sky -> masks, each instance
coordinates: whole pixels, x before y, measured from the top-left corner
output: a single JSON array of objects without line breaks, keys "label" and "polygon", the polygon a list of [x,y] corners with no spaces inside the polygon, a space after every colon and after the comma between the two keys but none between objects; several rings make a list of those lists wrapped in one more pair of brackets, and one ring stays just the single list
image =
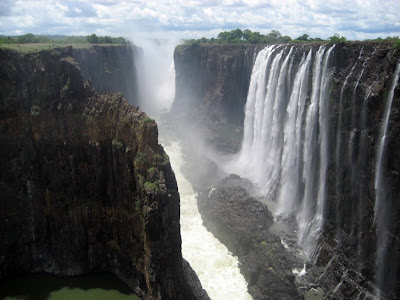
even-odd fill
[{"label": "sky", "polygon": [[238,28],[251,30],[266,34],[273,30],[277,30],[282,34],[295,38],[303,34],[308,34],[312,37],[328,38],[336,33],[351,40],[358,40],[391,36],[400,36],[400,0],[263,0],[176,0],[172,1],[160,0],[156,1],[122,0],[99,0],[95,1],[81,0],[0,0],[0,35],[18,35],[28,33],[40,34],[85,35],[93,33],[99,35],[122,36],[129,38],[136,37],[147,37],[185,39],[205,37],[216,37],[219,32]]}]

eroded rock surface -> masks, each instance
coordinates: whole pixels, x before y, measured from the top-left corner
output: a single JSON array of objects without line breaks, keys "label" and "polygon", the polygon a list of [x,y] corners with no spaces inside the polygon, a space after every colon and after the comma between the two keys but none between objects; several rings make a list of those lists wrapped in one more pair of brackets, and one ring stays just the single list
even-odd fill
[{"label": "eroded rock surface", "polygon": [[[80,65],[72,54],[72,49],[56,49],[21,55],[15,52],[0,50],[0,161],[1,165],[0,182],[0,278],[31,272],[45,272],[57,275],[77,275],[95,271],[108,271],[116,274],[122,279],[140,296],[147,299],[207,299],[206,294],[186,263],[183,269],[179,217],[179,197],[175,177],[166,154],[158,142],[157,125],[136,107],[130,105],[120,93],[98,94],[84,78]],[[191,275],[196,288],[190,287],[184,273]]]},{"label": "eroded rock surface", "polygon": [[294,283],[295,278],[292,272],[293,258],[287,253],[282,244],[280,238],[273,234],[269,230],[273,222],[273,216],[266,206],[249,195],[253,187],[251,182],[236,175],[233,174],[219,182],[216,187],[199,194],[198,199],[198,205],[205,227],[213,233],[234,255],[238,256],[241,270],[248,284],[248,290],[254,299],[301,299]]}]

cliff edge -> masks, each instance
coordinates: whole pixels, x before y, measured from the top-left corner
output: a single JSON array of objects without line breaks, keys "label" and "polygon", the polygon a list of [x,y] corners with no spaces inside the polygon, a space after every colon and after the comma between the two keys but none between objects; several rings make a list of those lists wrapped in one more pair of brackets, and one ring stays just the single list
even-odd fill
[{"label": "cliff edge", "polygon": [[191,277],[190,269],[182,260],[179,215],[179,197],[176,181],[167,156],[158,140],[157,125],[141,111],[127,102],[120,93],[98,94],[84,78],[85,73],[79,61],[88,61],[85,57],[87,51],[68,48],[59,48],[30,54],[22,55],[12,51],[0,50],[0,163],[0,206],[1,221],[0,232],[0,278],[31,272],[45,272],[57,275],[77,275],[95,271],[108,271],[116,274],[128,284],[140,297],[148,299],[199,299],[207,294],[200,288],[195,295],[186,278]]}]

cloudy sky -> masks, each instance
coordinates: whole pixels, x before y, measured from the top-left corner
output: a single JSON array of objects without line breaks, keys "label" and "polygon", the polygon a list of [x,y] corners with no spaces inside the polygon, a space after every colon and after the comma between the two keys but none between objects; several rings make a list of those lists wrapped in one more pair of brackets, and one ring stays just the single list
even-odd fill
[{"label": "cloudy sky", "polygon": [[90,1],[86,0],[0,0],[0,35],[15,35],[27,33],[42,34],[86,35],[92,33],[103,35],[134,37],[169,37],[178,38],[209,37],[216,36],[220,31],[241,28],[266,33],[276,29],[283,35],[288,35],[295,38],[304,33],[314,37],[326,38],[336,33],[345,36],[349,39],[362,39],[400,35],[400,0],[177,0],[173,1],[105,0]]}]

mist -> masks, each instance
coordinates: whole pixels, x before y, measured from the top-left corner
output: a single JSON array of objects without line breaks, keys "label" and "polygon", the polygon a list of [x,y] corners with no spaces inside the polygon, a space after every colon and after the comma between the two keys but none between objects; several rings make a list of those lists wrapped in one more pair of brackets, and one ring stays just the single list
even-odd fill
[{"label": "mist", "polygon": [[138,102],[140,109],[153,118],[157,119],[161,112],[168,112],[174,99],[175,91],[175,74],[173,56],[174,48],[180,41],[175,39],[132,38],[133,44],[141,48],[140,54],[135,56],[135,60],[138,82]]}]

